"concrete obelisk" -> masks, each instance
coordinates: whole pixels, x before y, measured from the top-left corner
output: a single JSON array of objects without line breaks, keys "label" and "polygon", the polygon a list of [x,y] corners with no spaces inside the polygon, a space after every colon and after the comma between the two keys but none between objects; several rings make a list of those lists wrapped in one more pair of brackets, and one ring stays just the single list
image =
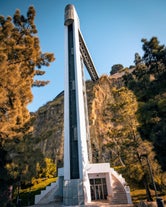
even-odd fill
[{"label": "concrete obelisk", "polygon": [[64,107],[64,176],[63,197],[63,201],[64,205],[83,205],[90,200],[90,187],[86,167],[88,163],[88,157],[87,140],[89,139],[87,131],[87,108],[85,98],[86,93],[85,88],[85,84],[83,74],[83,66],[79,43],[79,20],[77,14],[73,5],[67,5],[65,9],[65,23],[64,21],[65,29],[65,93],[64,98],[65,102]]}]

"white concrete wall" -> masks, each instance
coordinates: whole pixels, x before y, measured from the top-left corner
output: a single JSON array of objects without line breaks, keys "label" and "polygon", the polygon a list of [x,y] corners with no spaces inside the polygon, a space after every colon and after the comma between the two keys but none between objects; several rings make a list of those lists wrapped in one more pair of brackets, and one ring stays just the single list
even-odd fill
[{"label": "white concrete wall", "polygon": [[64,180],[69,180],[70,178],[70,152],[69,135],[69,85],[68,87],[69,79],[68,72],[69,68],[68,53],[68,28],[69,27],[65,26],[65,32],[64,30],[65,36],[65,74],[64,81],[65,85],[64,96]]},{"label": "white concrete wall", "polygon": [[[78,16],[74,8],[74,13],[73,32],[73,39],[74,49],[73,47],[74,55],[75,77],[76,81],[75,82],[76,86],[75,91],[76,89],[76,101],[77,123],[78,145],[79,167],[79,172],[80,178],[83,182],[83,186],[85,194],[86,200],[90,202],[90,188],[88,176],[86,171],[86,167],[88,163],[88,155],[86,133],[86,122],[84,100],[84,96],[83,92],[84,88],[83,83],[84,80],[82,76],[81,60],[80,55],[79,36],[79,32],[78,32],[80,28]],[[69,27],[65,26],[65,93],[64,100],[65,98],[64,109],[64,163],[64,180],[70,180],[70,156],[69,131],[69,97],[69,81],[68,72],[69,68],[68,63],[69,65],[68,58],[68,28]]]},{"label": "white concrete wall", "polygon": [[88,164],[87,166],[87,170],[89,179],[100,178],[106,178],[107,189],[108,195],[111,195],[112,194],[111,181],[111,172],[110,174],[111,170],[110,165],[109,163],[96,163],[94,164]]},{"label": "white concrete wall", "polygon": [[89,202],[91,199],[90,190],[90,186],[88,177],[86,169],[86,167],[88,163],[88,155],[87,144],[87,140],[86,135],[87,137],[86,128],[86,119],[85,115],[86,115],[85,109],[84,102],[84,85],[83,80],[84,82],[82,71],[82,67],[80,50],[79,39],[79,32],[78,32],[80,28],[78,16],[76,12],[76,10],[74,14],[75,16],[75,20],[73,24],[74,36],[74,47],[75,67],[76,87],[76,95],[77,123],[78,142],[79,162],[79,167],[80,179],[83,180],[83,186],[84,190],[85,202]]}]

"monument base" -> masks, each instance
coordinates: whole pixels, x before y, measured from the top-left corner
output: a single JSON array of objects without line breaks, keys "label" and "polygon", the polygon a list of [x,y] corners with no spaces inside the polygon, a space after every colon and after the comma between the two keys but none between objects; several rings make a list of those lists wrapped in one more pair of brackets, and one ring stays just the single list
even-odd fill
[{"label": "monument base", "polygon": [[38,195],[39,198],[35,198],[35,204],[46,203],[44,204],[50,203],[47,201],[54,201],[55,203],[61,201],[63,204],[63,206],[88,206],[89,203],[97,201],[106,201],[111,205],[120,205],[131,206],[132,202],[130,194],[130,189],[127,185],[123,177],[116,172],[113,168],[110,168],[110,163],[96,163],[94,164],[88,164],[86,170],[88,176],[88,180],[84,179],[85,180],[77,179],[64,180],[64,169],[59,167],[58,172],[58,179],[56,185],[54,189],[52,189],[54,194],[51,198],[48,197],[50,193],[48,192],[42,195]]},{"label": "monument base", "polygon": [[63,204],[66,206],[73,206],[77,205],[80,206],[85,204],[84,201],[84,199],[83,184],[82,180],[78,179],[73,179],[69,180],[64,180],[63,187]]}]

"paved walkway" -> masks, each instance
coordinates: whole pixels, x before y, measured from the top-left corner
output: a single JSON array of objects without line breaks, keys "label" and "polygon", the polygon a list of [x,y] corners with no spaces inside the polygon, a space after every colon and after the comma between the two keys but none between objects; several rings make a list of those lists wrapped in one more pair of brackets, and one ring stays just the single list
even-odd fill
[{"label": "paved walkway", "polygon": [[[109,201],[99,201],[97,202],[92,202],[88,204],[85,206],[71,206],[74,207],[130,207],[134,205],[130,204],[116,205],[112,205],[107,202]],[[28,207],[66,207],[61,203],[57,203],[53,202],[55,203],[45,204],[38,204],[31,206]]]},{"label": "paved walkway", "polygon": [[[105,207],[112,206],[107,202],[109,201],[100,201],[96,202],[92,202],[88,204],[85,206],[81,206],[82,207]],[[65,206],[61,203],[57,203],[53,202],[55,203],[43,204],[38,204],[31,206],[28,207],[63,207]],[[80,206],[74,206],[77,207],[78,207]],[[73,207],[75,207],[73,206],[71,206]]]}]

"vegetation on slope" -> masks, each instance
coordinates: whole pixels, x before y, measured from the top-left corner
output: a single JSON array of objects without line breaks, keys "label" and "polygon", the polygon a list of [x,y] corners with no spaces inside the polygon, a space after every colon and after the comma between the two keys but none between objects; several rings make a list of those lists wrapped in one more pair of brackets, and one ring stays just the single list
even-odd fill
[{"label": "vegetation on slope", "polygon": [[[50,81],[35,81],[34,79],[35,75],[44,75],[45,72],[39,69],[43,66],[49,66],[50,62],[54,61],[54,55],[51,53],[43,53],[40,48],[40,44],[36,28],[34,21],[36,13],[34,8],[30,5],[26,16],[21,15],[20,11],[17,9],[13,17],[8,16],[7,18],[0,16],[0,131],[0,184],[0,205],[4,206],[9,198],[8,188],[12,185],[16,183],[20,176],[20,173],[27,174],[30,168],[28,166],[29,162],[32,168],[31,172],[35,171],[32,164],[34,158],[29,153],[33,151],[33,149],[27,150],[28,146],[25,146],[25,140],[33,129],[31,124],[29,111],[27,109],[27,105],[31,102],[33,97],[31,89],[34,86],[45,86]],[[14,173],[13,177],[8,169],[9,165],[15,169],[11,171]],[[23,161],[19,158],[24,154]],[[23,162],[24,160],[24,166],[23,168]],[[21,167],[17,167],[21,164]],[[17,173],[15,173],[16,169]]]},{"label": "vegetation on slope", "polygon": [[[155,132],[152,137],[146,136],[158,129],[163,131],[164,126],[165,114],[164,96],[165,92],[165,79],[161,76],[165,74],[164,68],[158,77],[155,71],[151,72],[151,66],[145,64],[141,58],[138,64],[137,62],[134,69],[130,69],[126,68],[110,76],[103,76],[95,83],[89,81],[86,83],[87,87],[87,94],[89,114],[89,119],[93,162],[110,162],[111,166],[124,176],[129,184],[132,190],[140,188],[146,189],[146,196],[147,200],[152,200],[153,196],[152,191],[154,188],[149,170],[148,162],[150,163],[155,183],[158,191],[164,193],[166,188],[165,177],[166,176],[164,162],[160,162],[165,158],[165,152],[159,150],[159,146],[165,147],[165,141],[164,136],[154,143],[154,140],[158,138]],[[33,125],[34,130],[31,136],[32,142],[29,143],[32,149],[38,150],[42,153],[44,157],[48,157],[54,161],[58,167],[63,165],[63,92],[52,101],[43,106],[33,115],[34,119]],[[158,89],[154,90],[154,85]],[[147,74],[149,78],[147,82]],[[155,120],[155,124],[151,125]],[[162,156],[159,154],[162,152]]]},{"label": "vegetation on slope", "polygon": [[158,161],[159,161],[161,166],[164,171],[166,170],[166,158],[165,154],[166,142],[166,125],[165,127],[166,119],[166,59],[166,49],[164,45],[160,45],[156,37],[154,37],[149,41],[143,39],[143,46],[144,54],[142,58],[136,65],[136,68],[133,73],[128,76],[125,76],[125,82],[127,87],[133,91],[137,98],[139,106],[138,111],[139,116],[138,118],[140,125],[139,131],[140,131],[142,138],[148,140],[153,143]]},{"label": "vegetation on slope", "polygon": [[[150,40],[142,39],[144,55],[141,58],[137,52],[135,55],[135,67],[125,68],[119,63],[113,69],[111,76],[103,76],[95,83],[87,81],[87,92],[91,141],[93,162],[110,162],[111,166],[116,168],[126,179],[132,188],[144,187],[146,189],[147,199],[151,200],[151,193],[150,189],[154,188],[149,171],[149,161],[158,191],[165,191],[166,187],[166,139],[166,80],[166,50],[165,46],[160,44],[155,36]],[[0,194],[3,206],[9,197],[6,193],[8,187],[13,185],[16,189],[21,182],[21,187],[25,187],[31,184],[34,178],[49,177],[55,175],[55,168],[63,165],[63,93],[31,115],[31,120],[26,107],[32,100],[31,87],[44,85],[48,82],[34,82],[34,75],[43,75],[44,71],[35,70],[43,65],[48,66],[50,62],[54,60],[53,54],[47,53],[40,52],[39,40],[36,35],[37,30],[34,24],[35,11],[33,7],[30,7],[26,17],[22,16],[18,9],[13,18],[13,23],[11,17],[0,17],[0,68],[1,72],[0,81],[0,114],[1,118],[0,123],[1,130],[0,137],[0,151],[1,159],[0,166],[1,170],[0,179],[1,183]],[[54,170],[50,172],[48,168]],[[47,166],[51,163],[52,167]]]}]

